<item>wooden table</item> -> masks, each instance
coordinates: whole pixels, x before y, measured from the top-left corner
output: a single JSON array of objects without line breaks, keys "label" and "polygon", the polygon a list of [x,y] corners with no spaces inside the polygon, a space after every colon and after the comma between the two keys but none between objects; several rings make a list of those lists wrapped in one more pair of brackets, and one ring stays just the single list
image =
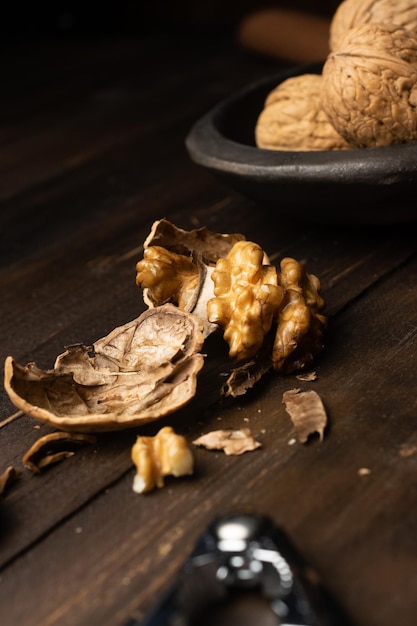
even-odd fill
[{"label": "wooden table", "polygon": [[[0,230],[0,337],[1,361],[11,354],[21,365],[33,361],[41,368],[50,368],[65,346],[79,342],[90,344],[146,310],[135,280],[135,264],[142,256],[142,245],[154,221],[164,217],[185,230],[205,226],[216,232],[239,232],[260,244],[277,263],[282,256],[293,256],[320,278],[328,319],[324,350],[315,364],[316,381],[269,373],[245,395],[225,400],[220,395],[227,353],[209,353],[192,402],[174,414],[140,428],[98,435],[96,444],[82,447],[75,455],[37,475],[22,466],[22,455],[41,436],[54,430],[26,415],[19,415],[3,390],[0,399],[0,473],[10,464],[21,469],[21,478],[11,485],[0,502],[0,623],[7,626],[119,626],[131,615],[144,616],[167,590],[198,537],[212,520],[232,510],[251,510],[268,515],[283,528],[305,559],[314,567],[355,626],[414,626],[417,618],[417,379],[417,241],[409,224],[383,227],[300,223],[279,215],[273,223],[270,213],[235,194],[189,159],[183,141],[193,122],[219,100],[247,82],[278,70],[279,64],[251,57],[237,47],[231,36],[181,32],[152,37],[48,42],[8,48],[2,56]],[[213,429],[249,427],[263,447],[238,457],[194,447],[194,476],[166,479],[165,487],[142,495],[132,492],[134,469],[129,452],[138,434],[154,435],[162,425],[171,425],[189,441]],[[295,388],[317,391],[324,403],[330,421],[322,442],[314,437],[304,444],[289,445],[296,433],[282,401],[284,391]]]}]

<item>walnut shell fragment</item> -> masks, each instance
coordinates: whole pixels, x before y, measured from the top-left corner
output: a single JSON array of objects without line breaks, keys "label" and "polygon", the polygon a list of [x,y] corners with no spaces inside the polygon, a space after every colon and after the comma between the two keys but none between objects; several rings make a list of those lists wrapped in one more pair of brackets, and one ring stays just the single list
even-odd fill
[{"label": "walnut shell fragment", "polygon": [[286,410],[290,416],[298,435],[300,443],[306,443],[311,434],[317,433],[322,441],[327,423],[327,414],[322,401],[318,393],[312,390],[302,392],[300,389],[293,389],[283,393],[283,400]]},{"label": "walnut shell fragment", "polygon": [[249,428],[237,429],[239,430],[229,429],[212,431],[201,436],[192,442],[194,445],[204,447],[207,449],[223,450],[226,455],[240,455],[246,452],[260,448],[262,444],[254,439]]},{"label": "walnut shell fragment", "polygon": [[257,147],[270,150],[299,151],[338,150],[349,149],[350,145],[336,130],[330,122],[322,107],[321,100],[322,76],[318,74],[301,74],[285,80],[269,93],[265,101],[263,109],[258,117],[255,128],[255,138]]},{"label": "walnut shell fragment", "polygon": [[19,469],[13,466],[8,466],[0,475],[0,497],[4,496],[12,484],[20,477],[21,473]]},{"label": "walnut shell fragment", "polygon": [[40,370],[34,362],[22,367],[10,356],[5,359],[5,388],[11,401],[26,414],[64,430],[83,432],[108,431],[132,427],[158,419],[182,407],[195,395],[197,375],[203,366],[204,357],[200,352],[204,341],[200,319],[168,304],[146,311],[134,320],[114,330],[92,346],[78,345],[69,346],[66,351],[57,358],[53,370]]},{"label": "walnut shell fragment", "polygon": [[411,141],[417,139],[417,39],[415,34],[403,28],[389,24],[374,24],[370,23],[357,26],[349,30],[334,51],[329,54],[323,66],[322,106],[332,125],[352,146],[360,148],[386,146]]},{"label": "walnut shell fragment", "polygon": [[417,5],[415,0],[345,0],[338,5],[330,24],[330,49],[334,50],[338,48],[341,40],[347,31],[360,24],[367,23],[377,23],[394,24],[415,32],[417,31]]},{"label": "walnut shell fragment", "polygon": [[132,448],[131,453],[132,460],[136,467],[136,472],[133,483],[133,490],[137,493],[146,493],[157,487],[161,489],[164,485],[164,477],[171,475],[177,477],[193,474],[194,462],[192,453],[187,444],[186,440],[183,436],[176,434],[172,427],[162,427],[154,437],[146,436],[138,436]]},{"label": "walnut shell fragment", "polygon": [[35,473],[38,474],[50,466],[74,455],[76,449],[83,445],[95,443],[96,439],[94,436],[82,433],[53,432],[39,438],[29,449],[24,455],[22,461],[25,467]]}]

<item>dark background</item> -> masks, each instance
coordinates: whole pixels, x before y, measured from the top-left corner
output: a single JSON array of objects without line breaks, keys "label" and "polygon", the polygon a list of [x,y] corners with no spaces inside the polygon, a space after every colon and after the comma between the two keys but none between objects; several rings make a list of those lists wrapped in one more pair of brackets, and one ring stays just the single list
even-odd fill
[{"label": "dark background", "polygon": [[0,36],[2,43],[12,41],[92,36],[140,35],[151,33],[154,29],[202,27],[233,28],[242,16],[252,11],[267,7],[277,7],[304,10],[317,14],[332,16],[340,0],[292,0],[288,1],[222,0],[152,0],[148,2],[139,0],[126,0],[103,2],[73,1],[57,0],[53,2],[3,2],[0,11]]}]

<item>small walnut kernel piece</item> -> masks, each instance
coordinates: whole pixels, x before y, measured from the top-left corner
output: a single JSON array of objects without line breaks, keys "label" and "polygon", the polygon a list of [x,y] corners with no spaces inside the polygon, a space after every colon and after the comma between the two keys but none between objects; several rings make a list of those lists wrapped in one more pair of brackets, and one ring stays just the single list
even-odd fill
[{"label": "small walnut kernel piece", "polygon": [[280,284],[284,289],[285,296],[278,318],[278,325],[274,342],[272,358],[274,370],[289,373],[303,369],[311,364],[316,356],[322,349],[322,339],[327,320],[320,312],[324,307],[324,301],[319,294],[320,288],[320,280],[314,275],[308,274],[300,263],[293,258],[287,257],[281,260]]},{"label": "small walnut kernel piece", "polygon": [[360,24],[367,23],[381,23],[399,25],[411,31],[417,31],[417,5],[415,0],[344,0],[337,8],[332,18],[330,25],[330,49],[334,50],[338,48],[341,40],[347,31]]},{"label": "small walnut kernel piece", "polygon": [[187,310],[187,304],[197,289],[199,280],[199,271],[198,267],[191,258],[184,255],[169,251],[159,246],[153,246],[144,250],[144,258],[136,264],[137,273],[136,278],[136,284],[147,291],[149,297],[155,306],[169,302],[183,309]]},{"label": "small walnut kernel piece", "polygon": [[264,264],[265,255],[261,247],[257,243],[242,241],[235,244],[226,257],[218,260],[212,275],[214,283],[214,297],[207,302],[207,316],[210,322],[218,324],[224,328],[224,337],[229,345],[229,356],[234,359],[241,360],[254,356],[262,345],[265,336],[271,327],[275,316],[283,298],[283,290],[278,284],[276,267]]},{"label": "small walnut kernel piece", "polygon": [[417,36],[408,30],[391,24],[376,24],[370,23],[359,25],[349,30],[339,44],[338,48],[329,54],[323,67],[322,105],[332,125],[351,145],[358,148],[384,146],[406,142],[417,139]]},{"label": "small walnut kernel piece", "polygon": [[175,433],[172,427],[162,427],[154,437],[139,436],[131,449],[131,458],[136,467],[136,473],[133,483],[133,490],[137,493],[146,493],[157,487],[161,489],[164,485],[164,477],[170,475],[177,477],[192,474],[194,465],[193,456],[184,437]]},{"label": "small walnut kernel piece", "polygon": [[322,76],[318,74],[302,74],[285,80],[269,93],[263,109],[258,118],[255,129],[255,137],[257,146],[264,149],[297,151],[312,150],[330,150],[349,149],[349,145],[330,123],[321,105],[321,96]]}]

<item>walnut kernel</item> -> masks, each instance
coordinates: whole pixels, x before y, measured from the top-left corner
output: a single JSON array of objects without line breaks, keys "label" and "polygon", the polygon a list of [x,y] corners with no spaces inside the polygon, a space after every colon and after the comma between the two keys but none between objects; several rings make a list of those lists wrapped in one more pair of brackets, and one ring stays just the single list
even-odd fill
[{"label": "walnut kernel", "polygon": [[257,243],[242,241],[235,244],[226,257],[218,260],[212,276],[214,283],[214,297],[207,302],[207,315],[210,322],[218,324],[224,328],[224,337],[229,345],[229,356],[234,359],[241,360],[254,356],[262,345],[265,336],[271,328],[275,316],[283,298],[283,290],[278,284],[276,267],[264,263],[265,254]]},{"label": "walnut kernel", "polygon": [[159,246],[152,246],[145,249],[143,259],[136,264],[136,284],[146,290],[154,305],[160,305],[170,302],[182,309],[187,309],[187,303],[190,299],[190,294],[194,294],[197,288],[199,279],[199,269],[190,257],[167,250]]},{"label": "walnut kernel", "polygon": [[281,260],[280,284],[283,286],[285,295],[278,319],[278,325],[275,337],[272,356],[273,366],[276,371],[288,373],[304,369],[312,363],[315,357],[322,349],[322,339],[327,319],[321,312],[324,307],[324,301],[320,295],[320,281],[315,275],[307,273],[299,262],[292,258],[288,257]]},{"label": "walnut kernel", "polygon": [[133,490],[137,493],[147,493],[156,487],[160,488],[164,486],[164,477],[171,475],[178,477],[192,474],[194,462],[192,453],[187,444],[186,440],[183,436],[176,434],[172,427],[162,427],[154,437],[146,436],[139,436],[132,448],[131,453],[132,460],[136,467],[136,472],[133,484]]}]

